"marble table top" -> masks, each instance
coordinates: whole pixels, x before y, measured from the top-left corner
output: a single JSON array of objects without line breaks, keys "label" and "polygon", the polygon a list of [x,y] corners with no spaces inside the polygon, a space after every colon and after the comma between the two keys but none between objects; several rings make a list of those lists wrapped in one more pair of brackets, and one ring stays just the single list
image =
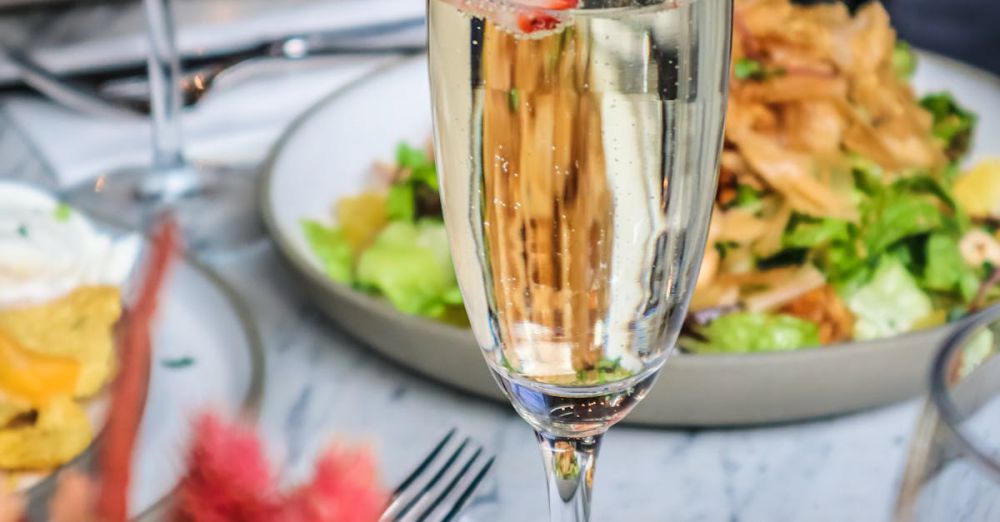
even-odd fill
[{"label": "marble table top", "polygon": [[[328,321],[305,298],[270,246],[265,246],[216,263],[248,299],[261,325],[268,351],[267,389],[262,421],[275,455],[289,466],[289,481],[309,471],[312,459],[334,436],[351,440],[372,440],[379,454],[387,484],[399,480],[452,425],[473,436],[498,456],[498,466],[462,520],[474,521],[544,520],[546,514],[543,471],[531,429],[506,405],[488,402],[428,381],[368,351]],[[889,521],[909,437],[920,407],[916,401],[873,411],[806,423],[747,429],[715,430],[663,430],[617,426],[604,439],[595,485],[593,518],[597,521],[688,521],[724,522],[839,521]]]}]

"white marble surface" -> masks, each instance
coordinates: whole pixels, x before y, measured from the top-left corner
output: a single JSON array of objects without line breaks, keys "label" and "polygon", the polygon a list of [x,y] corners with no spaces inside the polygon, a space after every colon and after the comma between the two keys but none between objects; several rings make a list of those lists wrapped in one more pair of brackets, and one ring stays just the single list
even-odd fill
[{"label": "white marble surface", "polygon": [[[488,403],[425,380],[373,354],[327,321],[303,296],[270,247],[263,245],[213,261],[249,302],[262,330],[268,351],[267,389],[261,423],[276,459],[284,463],[289,481],[309,471],[313,457],[334,437],[373,442],[379,453],[386,485],[396,482],[448,428],[455,426],[475,436],[498,457],[498,467],[464,518],[477,521],[543,520],[545,516],[543,470],[531,432],[507,405]],[[811,521],[889,521],[908,440],[919,410],[916,401],[874,411],[821,421],[751,429],[675,431],[615,427],[605,440],[596,481],[594,521]],[[294,78],[263,79],[222,100],[201,106],[186,116],[195,156],[244,161],[258,161],[288,120],[322,94],[375,66],[369,62],[349,62]],[[20,97],[0,100],[0,109],[27,133],[65,181],[120,163],[141,161],[147,153],[143,125],[122,126],[75,115],[37,99]]]}]

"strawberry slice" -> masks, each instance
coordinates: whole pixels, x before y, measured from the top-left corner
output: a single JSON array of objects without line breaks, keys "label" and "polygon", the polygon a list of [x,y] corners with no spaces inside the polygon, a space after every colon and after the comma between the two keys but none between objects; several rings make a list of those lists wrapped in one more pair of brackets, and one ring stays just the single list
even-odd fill
[{"label": "strawberry slice", "polygon": [[552,30],[558,26],[560,20],[552,15],[539,11],[519,13],[517,20],[518,28],[523,32],[529,34],[538,31]]},{"label": "strawberry slice", "polygon": [[529,34],[538,31],[545,31],[555,29],[561,21],[557,16],[553,15],[550,11],[558,11],[571,9],[578,6],[580,0],[514,0],[518,5],[536,9],[526,9],[518,13],[517,20],[518,28],[523,32]]}]

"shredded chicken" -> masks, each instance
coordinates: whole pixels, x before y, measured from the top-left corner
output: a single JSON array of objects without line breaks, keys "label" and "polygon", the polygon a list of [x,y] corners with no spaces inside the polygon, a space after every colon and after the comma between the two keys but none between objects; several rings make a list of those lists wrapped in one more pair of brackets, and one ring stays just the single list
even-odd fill
[{"label": "shredded chicken", "polygon": [[848,193],[835,191],[815,176],[814,158],[804,153],[787,150],[773,140],[761,135],[750,132],[740,137],[739,149],[751,167],[757,171],[763,179],[785,198],[790,206],[797,212],[818,217],[835,217],[850,220],[857,219],[857,210]]},{"label": "shredded chicken", "polygon": [[805,265],[786,278],[761,291],[755,292],[744,298],[744,305],[749,311],[756,312],[773,311],[816,289],[825,285],[824,276],[814,267],[810,265]]},{"label": "shredded chicken", "polygon": [[716,220],[720,223],[717,241],[740,244],[753,242],[767,231],[768,222],[756,216],[754,212],[741,208],[735,208],[718,214]]},{"label": "shredded chicken", "polygon": [[832,286],[823,285],[801,295],[781,308],[780,311],[818,324],[820,331],[820,339],[823,344],[834,343],[851,339],[853,330],[854,318]]}]

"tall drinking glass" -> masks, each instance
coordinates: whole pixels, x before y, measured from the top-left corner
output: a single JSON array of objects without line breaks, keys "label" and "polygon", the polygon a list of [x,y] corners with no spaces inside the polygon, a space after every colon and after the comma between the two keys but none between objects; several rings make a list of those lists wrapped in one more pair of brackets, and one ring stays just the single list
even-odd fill
[{"label": "tall drinking glass", "polygon": [[906,470],[899,495],[895,520],[899,522],[981,521],[1000,519],[1000,308],[992,307],[951,338],[936,358],[932,366],[930,395],[912,441]]},{"label": "tall drinking glass", "polygon": [[184,155],[181,122],[180,67],[170,0],[144,0],[148,28],[149,48],[147,59],[149,80],[151,90],[152,156],[151,165],[124,168],[98,175],[94,180],[68,191],[67,197],[73,205],[83,209],[92,215],[140,230],[148,217],[162,210],[169,210],[179,224],[188,246],[193,249],[224,249],[248,243],[263,236],[255,211],[256,173],[243,169],[190,163]]},{"label": "tall drinking glass", "polygon": [[517,411],[535,429],[547,472],[551,520],[587,520],[595,460],[603,433],[622,418],[644,397],[675,343],[699,269],[715,191],[728,84],[732,0],[562,0],[476,0],[429,0],[430,64],[437,155],[446,223],[453,257],[472,327],[494,377]]}]

